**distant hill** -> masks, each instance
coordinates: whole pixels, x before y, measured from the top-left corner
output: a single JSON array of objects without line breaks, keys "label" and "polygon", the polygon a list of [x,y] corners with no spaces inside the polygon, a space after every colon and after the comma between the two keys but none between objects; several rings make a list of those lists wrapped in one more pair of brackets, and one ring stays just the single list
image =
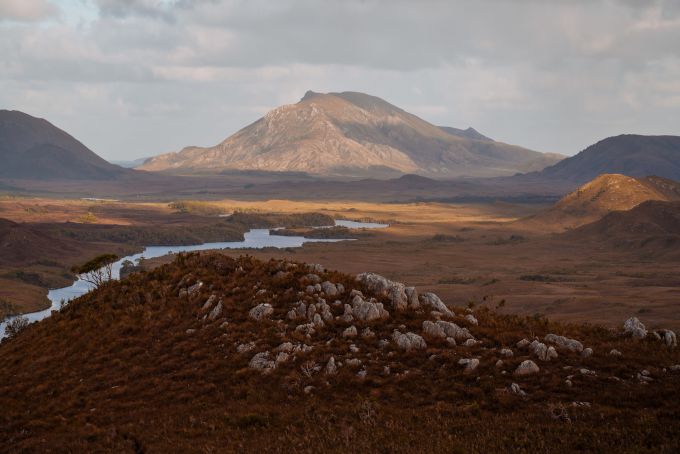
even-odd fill
[{"label": "distant hill", "polygon": [[617,211],[608,214],[598,221],[585,225],[565,234],[570,239],[581,241],[605,242],[619,248],[634,249],[643,251],[652,256],[669,255],[680,257],[680,201],[669,202],[649,200],[627,211]]},{"label": "distant hill", "polygon": [[148,158],[137,158],[139,159],[131,160],[121,160],[109,161],[113,164],[124,168],[133,168],[138,167],[144,164],[144,163]]},{"label": "distant hill", "polygon": [[538,172],[520,178],[542,179],[546,181],[563,180],[571,181],[577,184],[582,184],[593,179],[601,174],[621,174],[633,177],[641,177],[653,175],[680,181],[680,136],[661,136],[621,135],[605,139],[589,147],[572,157],[563,160]]},{"label": "distant hill", "polygon": [[549,209],[527,219],[522,220],[521,223],[541,229],[557,230],[577,227],[600,219],[610,212],[629,210],[642,203],[650,200],[667,201],[673,201],[680,200],[680,183],[667,179],[655,176],[642,178],[635,178],[617,174],[604,174],[565,196]]},{"label": "distant hill", "polygon": [[69,241],[59,240],[43,232],[37,230],[24,224],[16,223],[6,219],[0,218],[0,266],[4,265],[15,266],[25,265],[36,260],[36,256],[44,258],[61,257],[72,254],[74,247]]},{"label": "distant hill", "polygon": [[541,169],[558,161],[558,157],[491,140],[471,130],[444,130],[379,98],[362,93],[350,92],[322,94],[309,91],[297,104],[278,107],[214,147],[188,147],[177,153],[169,153],[149,159],[139,169],[154,171],[170,171],[178,173],[215,173],[227,170],[254,170],[284,172],[299,172],[327,176],[392,176],[411,173],[436,178],[468,176],[482,177],[507,175]]},{"label": "distant hill", "polygon": [[90,180],[107,180],[114,179],[129,171],[107,162],[70,135],[45,120],[18,111],[0,110],[0,178],[25,179],[67,179]]}]

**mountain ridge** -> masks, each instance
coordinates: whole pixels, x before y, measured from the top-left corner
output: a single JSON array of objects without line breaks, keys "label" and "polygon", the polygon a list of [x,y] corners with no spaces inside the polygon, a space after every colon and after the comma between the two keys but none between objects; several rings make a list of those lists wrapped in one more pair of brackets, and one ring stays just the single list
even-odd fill
[{"label": "mountain ridge", "polygon": [[378,169],[383,172],[412,173],[438,178],[473,176],[477,177],[507,175],[534,170],[557,161],[557,157],[494,141],[473,139],[450,133],[377,97],[357,92],[329,93],[325,94],[308,91],[298,103],[278,107],[213,147],[186,147],[179,152],[160,155],[148,160],[138,168],[151,171],[212,172],[229,169],[244,170],[297,171],[321,175],[350,175]]}]

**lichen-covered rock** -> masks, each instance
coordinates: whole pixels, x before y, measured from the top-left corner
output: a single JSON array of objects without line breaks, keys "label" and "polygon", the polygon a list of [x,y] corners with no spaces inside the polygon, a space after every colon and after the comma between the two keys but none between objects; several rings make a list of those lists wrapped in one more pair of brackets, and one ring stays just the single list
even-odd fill
[{"label": "lichen-covered rock", "polygon": [[405,290],[408,302],[408,307],[411,309],[417,309],[421,306],[420,305],[417,289],[414,287],[406,287]]},{"label": "lichen-covered rock", "polygon": [[434,310],[446,315],[451,316],[453,315],[449,308],[445,305],[437,295],[431,292],[428,292],[423,294],[419,295],[420,303],[425,306],[427,306]]},{"label": "lichen-covered rock", "polygon": [[461,341],[463,342],[469,339],[474,339],[474,338],[467,328],[463,328],[459,326],[452,322],[438,320],[435,325],[439,326],[443,330],[447,337],[452,337],[457,341]]},{"label": "lichen-covered rock", "polygon": [[466,372],[470,372],[474,371],[478,367],[480,363],[479,359],[474,358],[470,359],[465,358],[460,360],[459,359],[458,364],[464,366]]},{"label": "lichen-covered rock", "polygon": [[392,305],[392,308],[397,311],[404,311],[408,306],[408,298],[405,290],[406,286],[401,283],[389,280],[382,276],[375,273],[360,273],[356,279],[368,288],[371,292],[388,297]]},{"label": "lichen-covered rock", "polygon": [[328,296],[335,296],[339,294],[338,290],[336,286],[336,285],[329,281],[324,281],[321,285],[322,291]]},{"label": "lichen-covered rock", "polygon": [[357,295],[352,301],[352,314],[357,320],[369,322],[376,320],[383,320],[389,318],[389,313],[384,308],[382,304],[374,300],[367,301]]},{"label": "lichen-covered rock", "polygon": [[254,307],[249,311],[249,316],[253,319],[259,321],[263,320],[270,317],[273,314],[274,310],[271,304],[267,303],[261,303]]},{"label": "lichen-covered rock", "polygon": [[398,330],[394,330],[392,338],[395,343],[400,349],[408,351],[415,350],[419,350],[426,349],[427,345],[424,339],[420,336],[412,332],[402,333]]},{"label": "lichen-covered rock", "polygon": [[564,349],[574,352],[582,352],[584,348],[581,342],[562,336],[554,334],[549,334],[544,337],[545,341],[556,345]]},{"label": "lichen-covered rock", "polygon": [[675,332],[671,330],[667,329],[656,330],[655,333],[661,341],[663,341],[666,346],[670,348],[674,348],[677,347],[677,338]]},{"label": "lichen-covered rock", "polygon": [[465,320],[471,324],[475,326],[479,325],[478,324],[478,320],[471,314],[467,314],[465,317]]},{"label": "lichen-covered rock", "polygon": [[343,338],[352,338],[356,337],[358,333],[356,327],[353,325],[344,330],[342,334]]},{"label": "lichen-covered rock", "polygon": [[255,354],[251,359],[249,363],[250,368],[264,371],[276,368],[276,362],[271,359],[271,353],[268,351]]},{"label": "lichen-covered rock", "polygon": [[335,375],[337,372],[337,367],[334,356],[331,356],[326,365],[325,370],[325,374],[328,375]]},{"label": "lichen-covered rock", "polygon": [[559,356],[553,346],[548,347],[545,344],[535,340],[530,344],[530,349],[534,355],[538,357],[542,361],[548,361]]},{"label": "lichen-covered rock", "polygon": [[209,320],[213,321],[220,317],[223,311],[223,305],[221,299],[217,304],[211,311],[208,316]]},{"label": "lichen-covered rock", "polygon": [[647,336],[647,331],[644,324],[636,317],[632,317],[624,322],[624,333],[631,336],[635,338],[642,339]]},{"label": "lichen-covered rock", "polygon": [[514,375],[519,376],[525,376],[532,375],[538,373],[540,369],[537,364],[530,360],[525,360],[520,364],[514,372]]},{"label": "lichen-covered rock", "polygon": [[447,337],[446,333],[442,327],[431,321],[427,320],[422,322],[422,330],[424,335],[433,338],[445,338]]}]

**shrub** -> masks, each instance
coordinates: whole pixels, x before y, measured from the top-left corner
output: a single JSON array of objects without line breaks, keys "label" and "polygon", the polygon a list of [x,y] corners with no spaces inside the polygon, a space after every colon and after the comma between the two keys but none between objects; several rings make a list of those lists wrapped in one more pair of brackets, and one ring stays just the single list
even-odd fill
[{"label": "shrub", "polygon": [[25,317],[20,315],[10,320],[7,324],[5,330],[6,335],[10,338],[15,336],[25,328],[29,325],[29,320]]}]

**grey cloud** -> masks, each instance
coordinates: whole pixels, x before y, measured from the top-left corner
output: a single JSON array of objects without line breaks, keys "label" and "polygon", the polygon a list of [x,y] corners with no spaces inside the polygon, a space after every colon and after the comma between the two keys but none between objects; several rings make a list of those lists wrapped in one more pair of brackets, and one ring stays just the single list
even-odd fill
[{"label": "grey cloud", "polygon": [[52,4],[46,0],[3,0],[0,3],[0,22],[6,20],[24,22],[31,22],[43,20],[55,16],[59,13],[59,8]]}]

